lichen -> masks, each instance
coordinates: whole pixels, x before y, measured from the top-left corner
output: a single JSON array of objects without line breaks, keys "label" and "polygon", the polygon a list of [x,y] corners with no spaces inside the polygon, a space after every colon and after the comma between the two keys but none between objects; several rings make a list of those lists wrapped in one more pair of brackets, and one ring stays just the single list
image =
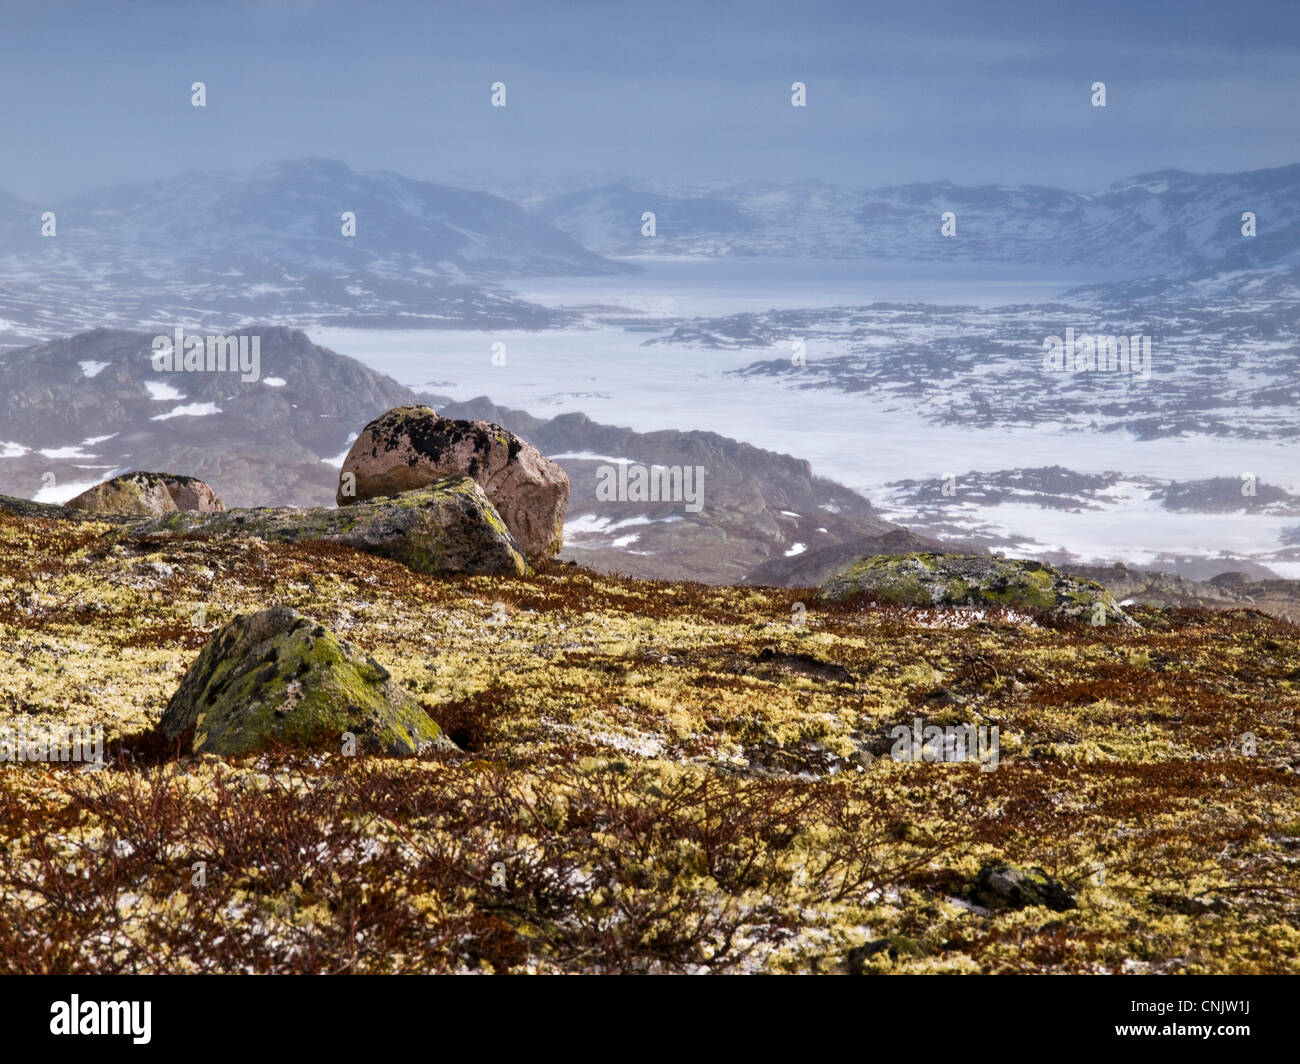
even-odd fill
[{"label": "lichen", "polygon": [[[937,624],[933,609],[818,599],[810,589],[732,588],[624,579],[559,565],[525,575],[433,575],[332,542],[281,543],[236,537],[106,537],[114,524],[0,516],[0,702],[7,720],[105,726],[113,769],[83,775],[64,765],[0,769],[0,937],[7,970],[676,971],[850,971],[929,972],[1120,972],[1138,961],[1157,972],[1299,974],[1300,736],[1300,628],[1250,611],[1135,610],[1144,627],[1034,624],[996,613]],[[294,608],[374,660],[463,750],[406,759],[334,752],[230,755],[167,751],[160,764],[133,742],[146,735],[215,630],[276,601]],[[891,728],[923,724],[1000,726],[1000,766],[893,761]],[[1070,890],[1078,909],[974,909],[962,890],[995,861],[1046,870]],[[188,887],[195,846],[221,855],[202,894]],[[674,913],[734,936],[685,946]],[[137,855],[104,861],[103,842],[130,841]],[[23,893],[32,876],[65,875],[39,897]],[[139,907],[112,923],[126,878]],[[802,628],[790,624],[793,602],[807,606]],[[344,686],[379,677],[366,667]]]}]

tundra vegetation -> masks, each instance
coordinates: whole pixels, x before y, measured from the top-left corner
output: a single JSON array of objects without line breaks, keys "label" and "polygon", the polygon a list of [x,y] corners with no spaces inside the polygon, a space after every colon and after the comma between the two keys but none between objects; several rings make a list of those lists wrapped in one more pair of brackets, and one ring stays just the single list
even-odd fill
[{"label": "tundra vegetation", "polygon": [[[1093,625],[1024,606],[980,610],[907,606],[870,593],[818,599],[816,591],[625,580],[550,561],[519,575],[434,575],[338,543],[136,532],[111,521],[0,513],[0,707],[6,720],[106,728],[104,769],[60,763],[0,765],[0,972],[1300,972],[1300,629],[1252,610],[1130,610],[1138,625]],[[398,759],[332,742],[216,757],[161,730],[162,713],[212,633],[235,618],[281,603],[354,645],[418,703],[457,746]],[[890,730],[920,717],[928,724],[999,727],[1000,763],[893,761]]]}]

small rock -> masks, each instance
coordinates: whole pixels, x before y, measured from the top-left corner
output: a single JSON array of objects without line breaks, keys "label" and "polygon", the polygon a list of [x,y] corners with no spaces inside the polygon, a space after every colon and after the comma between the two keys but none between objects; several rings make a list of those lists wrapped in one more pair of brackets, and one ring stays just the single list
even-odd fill
[{"label": "small rock", "polygon": [[1037,867],[1022,868],[999,861],[982,867],[970,890],[970,897],[973,902],[988,909],[1021,909],[1031,906],[1043,906],[1055,911],[1064,911],[1077,908],[1077,902],[1061,883]]},{"label": "small rock", "polygon": [[866,962],[883,953],[895,961],[903,957],[920,956],[925,952],[922,946],[913,939],[904,935],[895,935],[891,937],[873,940],[850,950],[846,956],[846,964],[849,974],[863,974],[866,968]]}]

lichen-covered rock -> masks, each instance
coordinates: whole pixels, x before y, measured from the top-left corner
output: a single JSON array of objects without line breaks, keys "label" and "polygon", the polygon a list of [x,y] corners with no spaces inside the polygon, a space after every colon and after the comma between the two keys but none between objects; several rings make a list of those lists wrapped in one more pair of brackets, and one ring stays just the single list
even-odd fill
[{"label": "lichen-covered rock", "polygon": [[562,545],[563,523],[569,495],[569,478],[562,468],[517,436],[492,423],[444,418],[427,406],[407,406],[393,409],[366,425],[341,465],[339,490],[335,501],[344,507],[378,497],[396,495],[450,476],[469,475],[480,485],[529,559],[537,560],[556,554]]},{"label": "lichen-covered rock", "polygon": [[924,553],[870,556],[845,568],[824,583],[818,596],[830,602],[861,593],[871,593],[884,600],[907,606],[1036,609],[1064,618],[1101,623],[1134,624],[1107,590],[1093,581],[1071,576],[1041,562],[1000,558],[995,556]]},{"label": "lichen-covered rock", "polygon": [[120,514],[146,517],[181,511],[208,513],[223,512],[225,507],[209,485],[195,478],[176,474],[135,471],[108,480],[79,494],[65,504],[69,508],[93,513]]},{"label": "lichen-covered rock", "polygon": [[1000,862],[995,862],[982,867],[970,889],[971,900],[988,909],[1020,909],[1032,906],[1043,906],[1056,911],[1065,911],[1077,908],[1077,902],[1061,883],[1037,867],[1023,868]]},{"label": "lichen-covered rock", "polygon": [[313,748],[328,744],[342,750],[344,733],[355,735],[357,747],[400,757],[456,748],[418,703],[392,680],[388,672],[374,660],[288,607],[274,606],[256,613],[239,616],[211,636],[166,708],[160,726],[172,741],[190,735],[192,751],[228,756],[263,750],[273,746]]},{"label": "lichen-covered rock", "polygon": [[253,536],[274,542],[331,541],[396,560],[419,572],[526,575],[532,571],[517,542],[479,486],[470,477],[464,476],[445,479],[422,489],[345,508],[279,508],[237,509],[218,514],[171,513],[136,527],[132,534],[187,533],[215,536]]}]

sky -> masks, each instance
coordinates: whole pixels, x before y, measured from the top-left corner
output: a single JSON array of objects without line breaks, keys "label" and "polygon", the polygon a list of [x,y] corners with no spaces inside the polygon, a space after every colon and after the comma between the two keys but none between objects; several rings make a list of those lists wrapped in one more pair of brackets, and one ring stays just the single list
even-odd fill
[{"label": "sky", "polygon": [[[270,161],[308,156],[338,158],[359,170],[392,170],[416,178],[525,194],[615,178],[651,184],[813,180],[859,188],[937,179],[966,184],[1032,184],[1091,191],[1138,172],[1175,168],[1204,172],[1254,169],[1300,162],[1300,3],[1281,2],[1074,2],[1001,0],[874,2],[680,0],[533,2],[238,0],[223,3],[0,0],[5,59],[0,68],[0,190],[45,203],[95,188],[201,170],[243,170]],[[807,85],[807,108],[791,107],[792,82]],[[491,107],[491,84],[506,84],[506,108]],[[190,106],[194,81],[206,84],[207,107]],[[1106,82],[1107,107],[1090,104],[1095,81]]]}]

